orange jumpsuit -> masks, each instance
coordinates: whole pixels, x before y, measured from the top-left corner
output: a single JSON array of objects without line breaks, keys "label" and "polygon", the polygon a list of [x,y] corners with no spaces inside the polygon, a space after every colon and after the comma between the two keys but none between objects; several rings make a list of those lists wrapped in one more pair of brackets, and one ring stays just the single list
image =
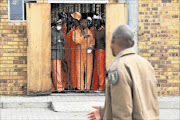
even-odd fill
[{"label": "orange jumpsuit", "polygon": [[[106,75],[105,70],[105,49],[104,49],[103,50],[101,45],[101,48],[97,47],[95,51],[95,57],[94,66],[93,77],[91,89],[93,90],[97,90],[100,89],[98,90],[103,91],[105,86],[105,73]],[[105,34],[100,35],[98,34],[99,35],[95,34],[97,35],[96,38],[99,37],[104,41],[101,42],[105,42]],[[100,31],[105,27],[101,26],[98,31]],[[105,46],[106,45],[103,45],[104,48]]]},{"label": "orange jumpsuit", "polygon": [[64,75],[64,84],[65,88],[66,88],[70,87],[72,89],[77,87],[76,73],[75,70],[75,44],[72,40],[72,34],[75,29],[75,27],[73,27],[66,35],[66,39],[67,43],[65,47],[65,56],[66,68],[65,72],[66,71]]},{"label": "orange jumpsuit", "polygon": [[[87,48],[90,47],[92,48],[94,46],[95,42],[92,35],[91,31],[88,29],[85,30],[85,34],[86,33],[90,35],[90,37],[86,38],[81,34],[81,31],[78,27],[73,33],[73,40],[76,44],[76,52],[75,50],[76,56],[75,54],[76,62],[76,66],[77,80],[78,86],[76,87],[80,90],[84,90],[85,89],[90,90],[91,81],[92,77],[93,61],[93,55],[91,51],[91,53],[87,53]],[[85,74],[85,81],[84,78],[84,72]]]},{"label": "orange jumpsuit", "polygon": [[57,91],[59,92],[63,90],[63,89],[62,78],[61,80],[62,76],[61,71],[62,73],[61,68],[62,68],[61,63],[62,61],[61,60],[53,59],[52,62],[52,75],[53,79],[52,86],[51,90],[54,91],[58,90]]}]

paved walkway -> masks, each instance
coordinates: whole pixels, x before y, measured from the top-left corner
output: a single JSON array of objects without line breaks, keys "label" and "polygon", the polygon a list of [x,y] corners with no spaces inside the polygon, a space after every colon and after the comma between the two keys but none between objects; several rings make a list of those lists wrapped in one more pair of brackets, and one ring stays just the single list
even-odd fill
[{"label": "paved walkway", "polygon": [[[48,108],[22,108],[14,109],[16,108],[13,108],[9,109],[0,109],[0,120],[87,120],[86,116],[87,112],[55,112],[52,110]],[[177,109],[160,109],[160,120],[179,120],[180,118],[180,111]]]},{"label": "paved walkway", "polygon": [[[102,105],[104,104],[104,100],[105,98],[103,94],[94,94],[90,93],[90,94],[86,93],[86,94],[69,93],[67,94],[55,94],[48,96],[37,96],[33,97],[23,96],[0,96],[0,120],[74,120],[87,120],[86,117],[86,113],[94,109],[91,108],[92,105]],[[179,120],[180,118],[180,98],[179,96],[177,97],[159,97],[160,113],[160,119],[163,120]],[[51,109],[54,104],[55,108]],[[56,112],[54,110],[56,110],[60,112]]]},{"label": "paved walkway", "polygon": [[81,120],[86,120],[86,112],[55,112],[52,110],[48,108],[19,108],[17,109],[13,108],[11,109],[0,109],[0,111],[1,115],[0,120],[71,120],[73,119],[78,120],[83,119]]}]

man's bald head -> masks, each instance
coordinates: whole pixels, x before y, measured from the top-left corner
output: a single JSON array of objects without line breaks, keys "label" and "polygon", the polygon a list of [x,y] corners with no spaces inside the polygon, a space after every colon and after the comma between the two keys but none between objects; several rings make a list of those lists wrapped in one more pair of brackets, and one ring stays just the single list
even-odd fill
[{"label": "man's bald head", "polygon": [[124,46],[125,48],[132,47],[131,43],[129,42],[131,42],[135,43],[133,41],[134,35],[133,31],[131,29],[128,25],[121,25],[117,27],[114,31],[112,35],[113,38],[118,38],[118,42],[120,46]]},{"label": "man's bald head", "polygon": [[133,37],[134,39],[134,34],[131,29],[128,25],[121,25],[117,27],[114,31],[112,35],[111,46],[112,51],[114,56],[115,56],[121,51],[127,48],[129,48],[133,46],[134,44]]},{"label": "man's bald head", "polygon": [[132,40],[133,40],[134,36],[133,32],[129,26],[127,25],[121,25],[117,27],[114,31],[112,35],[113,37],[117,38],[123,36],[128,38]]}]

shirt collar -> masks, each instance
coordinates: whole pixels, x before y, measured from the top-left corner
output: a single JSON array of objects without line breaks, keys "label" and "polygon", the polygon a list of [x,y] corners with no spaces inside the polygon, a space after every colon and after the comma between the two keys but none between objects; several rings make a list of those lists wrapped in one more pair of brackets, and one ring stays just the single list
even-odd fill
[{"label": "shirt collar", "polygon": [[117,59],[123,56],[130,54],[135,54],[135,52],[133,48],[128,48],[126,49],[122,50],[124,51],[119,52],[117,56],[114,58]]},{"label": "shirt collar", "polygon": [[133,48],[128,48],[126,49],[125,49],[118,54],[112,62],[110,66],[109,66],[107,70],[109,71],[110,68],[113,63],[117,61],[120,57],[122,57],[126,55],[133,54],[135,54],[135,50],[134,52]]}]

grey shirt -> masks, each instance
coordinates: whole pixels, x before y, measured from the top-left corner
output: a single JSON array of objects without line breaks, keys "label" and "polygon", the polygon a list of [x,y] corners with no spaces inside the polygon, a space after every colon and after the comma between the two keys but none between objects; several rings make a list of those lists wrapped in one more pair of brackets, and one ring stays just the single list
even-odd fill
[{"label": "grey shirt", "polygon": [[[64,57],[64,47],[66,44],[66,39],[64,34],[61,30],[59,31],[55,30],[57,29],[52,29],[51,32],[51,59],[64,59],[65,55]],[[58,41],[58,36],[60,36],[60,38]]]}]

